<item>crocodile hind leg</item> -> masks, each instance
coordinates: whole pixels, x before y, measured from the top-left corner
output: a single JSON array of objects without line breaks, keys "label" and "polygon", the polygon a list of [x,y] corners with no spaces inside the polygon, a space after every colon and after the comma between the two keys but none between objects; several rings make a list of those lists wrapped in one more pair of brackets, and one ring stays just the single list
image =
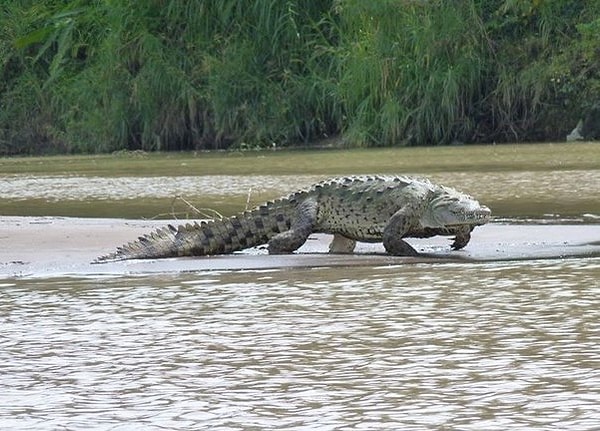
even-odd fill
[{"label": "crocodile hind leg", "polygon": [[317,209],[317,202],[313,199],[307,199],[298,206],[296,219],[292,221],[290,229],[273,236],[268,243],[268,248],[269,254],[281,254],[290,253],[296,250],[304,244],[309,236],[313,232],[313,228],[316,221]]},{"label": "crocodile hind leg", "polygon": [[402,239],[405,234],[410,231],[410,220],[415,219],[410,217],[410,208],[403,208],[395,213],[390,219],[383,232],[383,243],[384,247],[389,254],[399,256],[418,256],[418,253],[412,246]]},{"label": "crocodile hind leg", "polygon": [[356,241],[337,233],[335,233],[332,241],[329,246],[329,253],[338,253],[343,254],[352,253],[356,245]]},{"label": "crocodile hind leg", "polygon": [[473,226],[464,226],[457,232],[452,245],[451,244],[451,248],[455,250],[459,250],[465,247],[469,242],[471,237],[471,233],[474,228]]}]

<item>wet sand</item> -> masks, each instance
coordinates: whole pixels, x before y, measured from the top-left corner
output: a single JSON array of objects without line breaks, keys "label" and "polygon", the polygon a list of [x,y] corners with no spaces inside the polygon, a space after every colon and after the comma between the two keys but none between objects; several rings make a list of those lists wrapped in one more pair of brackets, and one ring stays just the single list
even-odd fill
[{"label": "wet sand", "polygon": [[471,242],[463,251],[451,251],[449,238],[437,237],[424,240],[408,239],[423,255],[415,258],[387,256],[381,244],[359,244],[354,255],[331,255],[327,253],[330,235],[313,235],[296,254],[270,257],[264,249],[251,249],[234,255],[150,260],[134,260],[101,264],[90,264],[96,257],[111,252],[118,246],[167,223],[177,224],[181,221],[42,217],[0,217],[0,278],[70,276],[104,276],[216,270],[252,270],[294,267],[351,266],[370,266],[467,261],[500,261],[532,259],[600,257],[600,224],[526,224],[492,223],[475,229]]}]

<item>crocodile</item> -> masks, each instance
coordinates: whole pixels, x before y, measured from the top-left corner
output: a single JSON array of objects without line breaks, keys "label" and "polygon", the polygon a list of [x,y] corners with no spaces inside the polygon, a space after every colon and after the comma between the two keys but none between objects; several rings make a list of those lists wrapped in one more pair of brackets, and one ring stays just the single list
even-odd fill
[{"label": "crocodile", "polygon": [[202,256],[226,254],[265,244],[270,254],[290,253],[301,247],[312,233],[334,234],[329,248],[330,253],[353,253],[357,241],[366,242],[382,242],[387,254],[403,256],[417,256],[418,252],[403,239],[408,237],[425,238],[437,235],[454,236],[453,249],[466,247],[474,227],[488,223],[492,212],[470,196],[451,188],[435,184],[427,179],[402,176],[373,175],[335,178],[315,184],[309,188],[259,206],[228,218],[184,224],[177,227],[170,225],[158,229],[118,248],[115,252],[98,258],[96,262],[132,259],[162,258],[184,256]]}]

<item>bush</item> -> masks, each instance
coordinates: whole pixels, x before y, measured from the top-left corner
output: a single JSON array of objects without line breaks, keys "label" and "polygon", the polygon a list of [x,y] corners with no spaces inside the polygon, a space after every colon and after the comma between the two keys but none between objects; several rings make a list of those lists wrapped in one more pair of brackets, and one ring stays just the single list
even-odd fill
[{"label": "bush", "polygon": [[87,0],[6,0],[0,8],[0,154],[63,152],[108,152],[122,149],[179,150],[307,144],[338,134],[350,146],[421,145],[477,142],[561,139],[600,95],[598,36],[600,29],[600,3],[588,1],[530,0],[333,0],[325,1],[293,0],[211,1],[139,0],[92,2]]}]

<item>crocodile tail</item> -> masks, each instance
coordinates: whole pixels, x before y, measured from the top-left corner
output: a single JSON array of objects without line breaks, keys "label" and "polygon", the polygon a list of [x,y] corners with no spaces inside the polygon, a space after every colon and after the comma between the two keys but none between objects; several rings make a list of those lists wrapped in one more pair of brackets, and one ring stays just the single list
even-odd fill
[{"label": "crocodile tail", "polygon": [[252,210],[244,212],[229,218],[190,223],[176,227],[172,225],[160,228],[151,233],[141,236],[136,240],[117,248],[113,253],[98,258],[93,262],[98,263],[131,259],[142,259],[163,258],[185,256],[200,256],[226,254],[263,244],[276,234],[290,229],[292,220],[296,215],[295,199],[280,199],[275,201],[271,201]]}]

